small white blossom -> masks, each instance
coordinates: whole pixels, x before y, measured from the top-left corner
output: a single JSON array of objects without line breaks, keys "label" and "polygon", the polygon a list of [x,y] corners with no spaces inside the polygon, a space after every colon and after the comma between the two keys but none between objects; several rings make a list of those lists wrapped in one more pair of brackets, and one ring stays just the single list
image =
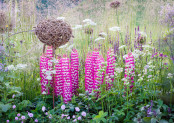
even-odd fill
[{"label": "small white blossom", "polygon": [[118,48],[121,49],[127,46],[125,45],[123,45]]},{"label": "small white blossom", "polygon": [[87,19],[83,20],[84,23],[91,22],[93,20],[89,19]]},{"label": "small white blossom", "polygon": [[108,35],[104,32],[100,32],[102,33],[99,33],[99,35],[107,37],[106,36]]},{"label": "small white blossom", "polygon": [[108,29],[111,31],[120,31],[120,27],[114,26],[116,27],[112,27]]},{"label": "small white blossom", "polygon": [[97,42],[101,40],[105,40],[105,38],[99,37],[96,39],[95,38],[95,42]]},{"label": "small white blossom", "polygon": [[60,48],[64,48],[68,46],[68,44],[66,44],[59,47]]},{"label": "small white blossom", "polygon": [[47,76],[46,79],[48,80],[52,80],[52,76]]},{"label": "small white blossom", "polygon": [[10,65],[6,67],[8,70],[14,70],[15,69],[14,65]]},{"label": "small white blossom", "polygon": [[168,78],[173,78],[173,74],[172,73],[168,73],[167,79]]},{"label": "small white blossom", "polygon": [[72,30],[80,29],[84,26],[80,25],[75,25],[75,27],[71,29],[74,29]]}]

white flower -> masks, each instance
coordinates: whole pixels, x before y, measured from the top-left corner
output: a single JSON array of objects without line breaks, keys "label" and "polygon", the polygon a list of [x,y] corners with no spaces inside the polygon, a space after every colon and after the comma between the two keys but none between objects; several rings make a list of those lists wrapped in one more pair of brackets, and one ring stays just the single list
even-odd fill
[{"label": "white flower", "polygon": [[65,110],[66,107],[64,106],[66,105],[62,105],[61,108],[63,110]]},{"label": "white flower", "polygon": [[15,69],[14,65],[10,65],[6,67],[8,70],[15,70]]},{"label": "white flower", "polygon": [[116,27],[112,27],[108,29],[111,31],[120,31],[120,27],[114,26]]},{"label": "white flower", "polygon": [[65,18],[66,17],[58,17],[57,20],[63,20],[64,22]]},{"label": "white flower", "polygon": [[108,35],[104,32],[100,32],[102,33],[100,33],[98,34],[102,36],[106,36]]},{"label": "white flower", "polygon": [[105,38],[99,37],[96,39],[95,38],[95,42],[102,40],[105,40]]},{"label": "white flower", "polygon": [[37,81],[40,81],[40,78],[37,78]]},{"label": "white flower", "polygon": [[46,79],[48,80],[52,80],[52,76],[47,76]]},{"label": "white flower", "polygon": [[80,108],[79,107],[75,107],[75,109],[78,113],[80,110]]},{"label": "white flower", "polygon": [[68,44],[66,44],[61,46],[58,48],[63,48],[67,47]]},{"label": "white flower", "polygon": [[72,30],[80,29],[84,26],[80,25],[75,25],[75,27],[71,29],[74,29]]},{"label": "white flower", "polygon": [[98,25],[94,22],[92,21],[87,23],[83,26],[87,27],[85,26],[91,26],[89,25],[94,26]]},{"label": "white flower", "polygon": [[83,111],[81,114],[82,116],[86,117],[86,112]]},{"label": "white flower", "polygon": [[46,108],[45,106],[42,106],[42,111],[45,112]]},{"label": "white flower", "polygon": [[125,45],[123,45],[118,48],[121,49],[127,46]]},{"label": "white flower", "polygon": [[43,91],[42,94],[45,95],[46,93],[47,92]]},{"label": "white flower", "polygon": [[17,64],[16,67],[16,69],[23,69],[27,67],[27,64]]},{"label": "white flower", "polygon": [[82,21],[87,24],[83,25],[86,26],[90,26],[88,25],[94,26],[98,25],[90,19],[86,19]]},{"label": "white flower", "polygon": [[173,74],[172,73],[168,73],[167,79],[168,78],[173,78]]},{"label": "white flower", "polygon": [[84,23],[91,22],[93,20],[89,19],[87,19],[83,20]]}]

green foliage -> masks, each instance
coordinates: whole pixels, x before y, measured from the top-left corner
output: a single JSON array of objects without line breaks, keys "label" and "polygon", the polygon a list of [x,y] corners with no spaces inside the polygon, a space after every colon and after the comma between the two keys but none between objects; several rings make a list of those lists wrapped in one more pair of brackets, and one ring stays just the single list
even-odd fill
[{"label": "green foliage", "polygon": [[108,115],[108,112],[99,111],[99,114],[97,115],[93,115],[93,119],[96,123],[100,123],[101,121],[105,123],[108,121],[104,118]]}]

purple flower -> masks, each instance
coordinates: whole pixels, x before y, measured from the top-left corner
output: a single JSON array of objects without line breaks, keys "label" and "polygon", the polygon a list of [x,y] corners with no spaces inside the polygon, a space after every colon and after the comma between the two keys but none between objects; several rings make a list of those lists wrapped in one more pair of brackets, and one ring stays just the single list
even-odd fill
[{"label": "purple flower", "polygon": [[9,120],[6,120],[7,123],[9,123]]},{"label": "purple flower", "polygon": [[66,107],[64,106],[66,105],[62,105],[61,108],[63,110],[65,110]]},{"label": "purple flower", "polygon": [[35,119],[35,122],[38,122],[38,119]]},{"label": "purple flower", "polygon": [[45,115],[48,115],[48,112],[46,112]]},{"label": "purple flower", "polygon": [[42,106],[42,111],[45,112],[46,108],[45,106]]},{"label": "purple flower", "polygon": [[14,95],[13,93],[12,98],[15,98],[15,94]]},{"label": "purple flower", "polygon": [[75,115],[71,116],[74,118],[75,118]]},{"label": "purple flower", "polygon": [[79,107],[75,107],[75,109],[78,113],[80,110],[80,108]]},{"label": "purple flower", "polygon": [[16,105],[13,105],[12,108],[15,109],[16,107]]},{"label": "purple flower", "polygon": [[166,55],[162,56],[165,57],[169,57]]},{"label": "purple flower", "polygon": [[28,113],[29,118],[30,117],[33,117],[33,114],[32,113]]},{"label": "purple flower", "polygon": [[168,63],[164,63],[164,65],[168,65]]},{"label": "purple flower", "polygon": [[163,57],[163,53],[160,53],[159,56],[162,57]]},{"label": "purple flower", "polygon": [[171,113],[171,109],[169,108],[168,107],[168,112]]},{"label": "purple flower", "polygon": [[15,120],[18,120],[18,117],[15,117]]},{"label": "purple flower", "polygon": [[153,100],[151,100],[151,108],[153,105]]},{"label": "purple flower", "polygon": [[50,113],[49,118],[50,120],[52,117]]},{"label": "purple flower", "polygon": [[21,114],[19,113],[17,115],[19,118]]},{"label": "purple flower", "polygon": [[83,111],[81,114],[82,116],[86,117],[86,112]]},{"label": "purple flower", "polygon": [[78,118],[78,120],[81,120],[82,119],[80,115]]},{"label": "purple flower", "polygon": [[25,118],[25,116],[21,116],[21,119],[24,120]]},{"label": "purple flower", "polygon": [[70,116],[68,116],[67,119],[70,119]]},{"label": "purple flower", "polygon": [[76,122],[77,120],[78,119],[74,119],[73,122]]},{"label": "purple flower", "polygon": [[63,119],[65,115],[63,113],[61,116],[62,120]]}]

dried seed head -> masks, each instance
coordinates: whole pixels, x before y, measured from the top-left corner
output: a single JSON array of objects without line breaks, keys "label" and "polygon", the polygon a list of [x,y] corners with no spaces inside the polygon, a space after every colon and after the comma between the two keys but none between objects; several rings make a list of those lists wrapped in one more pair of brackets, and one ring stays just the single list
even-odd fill
[{"label": "dried seed head", "polygon": [[137,37],[137,42],[141,44],[144,44],[146,40],[146,37],[142,36],[141,35],[138,39]]},{"label": "dried seed head", "polygon": [[110,7],[116,9],[120,6],[120,2],[119,1],[115,1],[110,3]]},{"label": "dried seed head", "polygon": [[85,28],[85,33],[87,34],[91,34],[89,35],[93,34],[93,29],[91,28]]},{"label": "dried seed head", "polygon": [[67,43],[70,39],[72,36],[72,31],[71,26],[64,21],[55,19],[47,19],[42,21],[37,25],[37,26],[35,30],[35,33],[41,42],[49,46],[54,46],[52,47],[56,48]]}]

